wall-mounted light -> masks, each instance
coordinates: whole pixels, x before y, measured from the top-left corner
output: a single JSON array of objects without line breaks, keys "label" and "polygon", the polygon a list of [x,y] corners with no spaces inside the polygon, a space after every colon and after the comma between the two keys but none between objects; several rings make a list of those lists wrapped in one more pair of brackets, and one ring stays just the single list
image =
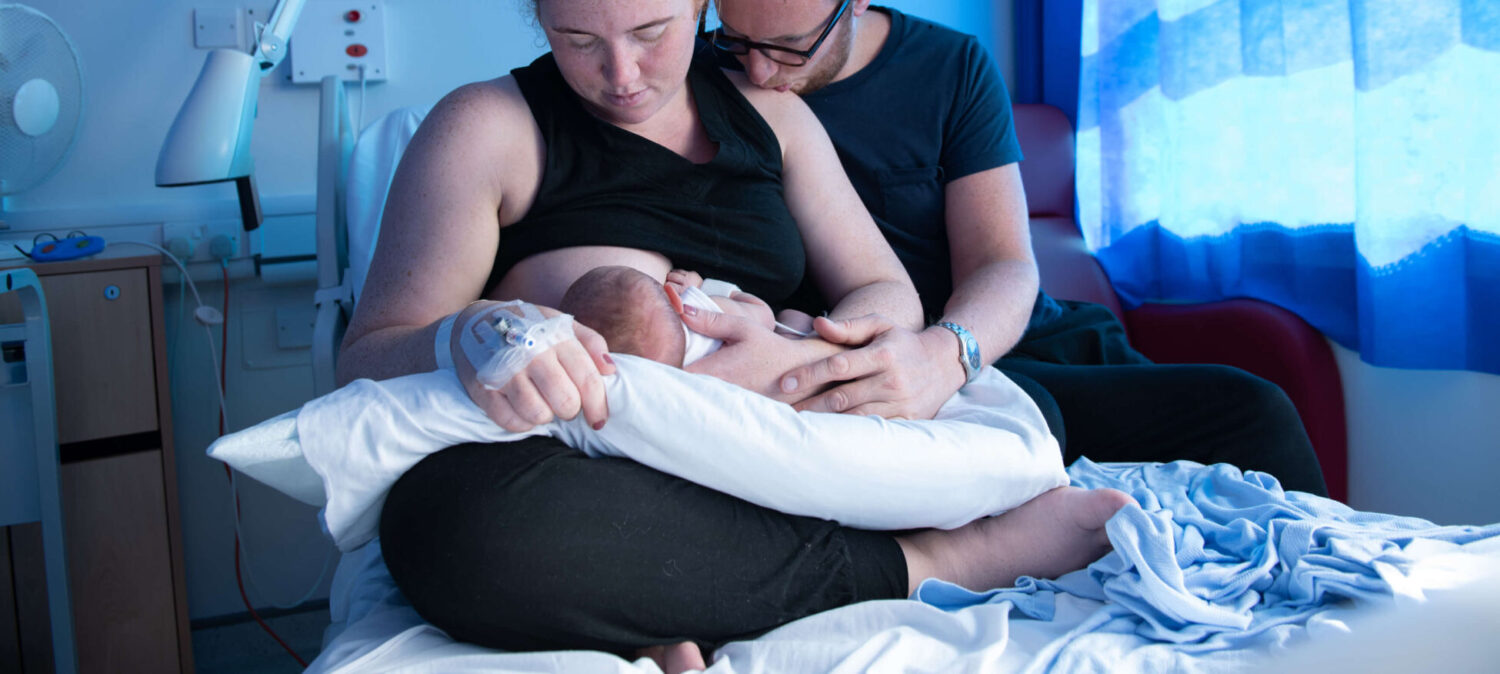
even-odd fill
[{"label": "wall-mounted light", "polygon": [[163,145],[156,168],[156,184],[163,187],[184,186],[229,181],[235,181],[244,229],[248,231],[259,227],[262,216],[253,177],[254,165],[250,150],[260,79],[271,71],[286,55],[288,40],[306,0],[279,0],[268,24],[255,25],[255,44],[251,53],[222,48],[210,51],[201,72],[178,113]]}]

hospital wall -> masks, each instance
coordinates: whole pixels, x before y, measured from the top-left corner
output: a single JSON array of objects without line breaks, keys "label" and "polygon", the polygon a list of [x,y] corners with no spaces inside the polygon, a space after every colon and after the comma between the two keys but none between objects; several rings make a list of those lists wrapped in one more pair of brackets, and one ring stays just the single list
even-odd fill
[{"label": "hospital wall", "polygon": [[[273,2],[225,0],[131,0],[127,1],[31,0],[67,31],[80,52],[85,78],[85,111],[68,162],[44,184],[7,200],[5,217],[16,231],[0,231],[3,240],[39,231],[85,230],[114,240],[137,239],[160,243],[163,226],[231,223],[238,216],[233,190],[226,184],[166,189],[154,187],[153,170],[161,142],[205,55],[193,47],[191,18],[194,7],[250,7],[265,17]],[[313,253],[317,89],[286,82],[284,66],[262,82],[253,147],[266,221],[228,264],[227,404],[229,429],[242,428],[299,405],[313,395],[308,350],[278,347],[277,326],[311,314],[312,280],[310,263],[268,264],[257,273],[251,255],[272,259]],[[1339,349],[1350,415],[1351,501],[1358,508],[1422,516],[1446,523],[1500,522],[1500,500],[1490,483],[1500,468],[1500,377],[1470,373],[1394,371],[1362,365],[1354,354]],[[526,21],[522,0],[385,0],[389,80],[350,90],[351,106],[366,123],[399,106],[429,104],[460,83],[489,78],[528,61],[543,50],[541,34]],[[166,318],[190,614],[198,619],[243,611],[234,575],[232,501],[222,467],[202,453],[218,432],[209,348],[202,328],[183,318],[179,284],[167,287]],[[246,479],[238,483],[251,595],[259,605],[327,596],[328,577],[319,578],[330,551],[319,530],[314,510]],[[889,4],[975,33],[991,48],[1008,78],[1014,74],[1009,0],[909,0]],[[193,265],[205,302],[219,307],[226,293],[218,265]]]}]

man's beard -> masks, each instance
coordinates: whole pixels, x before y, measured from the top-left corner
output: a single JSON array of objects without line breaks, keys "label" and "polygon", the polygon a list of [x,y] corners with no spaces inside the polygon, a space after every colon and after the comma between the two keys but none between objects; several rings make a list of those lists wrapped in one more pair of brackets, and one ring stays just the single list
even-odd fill
[{"label": "man's beard", "polygon": [[823,50],[832,50],[825,54],[825,60],[814,70],[809,72],[805,79],[800,83],[793,85],[793,90],[800,95],[806,95],[825,87],[833,81],[848,62],[852,52],[853,35],[852,24],[853,14],[846,12],[839,22],[845,25],[835,28],[835,35],[831,35],[828,42],[823,46]]}]

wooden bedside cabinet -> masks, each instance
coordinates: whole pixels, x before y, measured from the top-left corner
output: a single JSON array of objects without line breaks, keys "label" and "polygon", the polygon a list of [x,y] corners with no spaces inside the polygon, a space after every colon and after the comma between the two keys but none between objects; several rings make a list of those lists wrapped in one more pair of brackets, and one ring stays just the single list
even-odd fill
[{"label": "wooden bedside cabinet", "polygon": [[[162,303],[160,256],[107,258],[29,265],[40,278],[50,318],[60,454],[64,524],[80,672],[192,672],[193,667],[180,534]],[[13,616],[14,623],[0,616],[0,671],[52,671],[52,657],[39,524],[8,526],[0,540],[0,581],[13,591],[0,591],[0,615]],[[0,297],[0,323],[20,321],[20,308],[14,297]]]}]

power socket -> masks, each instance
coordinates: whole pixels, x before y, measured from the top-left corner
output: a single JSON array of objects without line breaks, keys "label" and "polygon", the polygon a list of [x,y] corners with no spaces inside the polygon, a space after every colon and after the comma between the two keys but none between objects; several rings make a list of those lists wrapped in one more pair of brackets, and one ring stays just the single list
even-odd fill
[{"label": "power socket", "polygon": [[233,258],[236,254],[238,249],[238,243],[235,238],[221,234],[217,234],[210,241],[210,255],[216,260],[222,260],[226,261]]},{"label": "power socket", "polygon": [[[244,248],[242,244],[245,235],[240,219],[222,219],[200,222],[191,222],[163,223],[162,228],[162,238],[164,242],[179,239],[185,242],[190,255],[182,259],[183,263],[196,262],[216,262],[227,246],[231,260],[239,256]],[[218,245],[213,244],[219,238]]]}]

